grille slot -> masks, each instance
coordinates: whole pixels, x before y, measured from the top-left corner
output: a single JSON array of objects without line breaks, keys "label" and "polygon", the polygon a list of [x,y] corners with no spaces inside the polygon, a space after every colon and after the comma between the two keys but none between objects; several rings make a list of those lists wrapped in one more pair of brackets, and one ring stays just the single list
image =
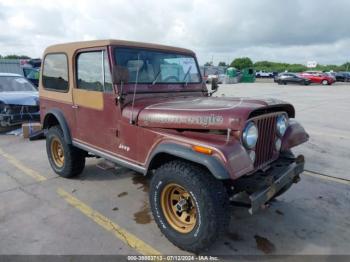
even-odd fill
[{"label": "grille slot", "polygon": [[13,105],[10,107],[12,115],[13,114],[20,114],[35,113],[39,112],[39,106],[35,106],[17,105]]},{"label": "grille slot", "polygon": [[278,154],[275,150],[276,129],[276,125],[277,117],[280,113],[274,113],[272,114],[264,115],[253,119],[253,121],[256,125],[259,131],[259,135],[256,146],[255,150],[256,154],[256,159],[254,165],[255,168],[259,168],[269,163],[277,158]]}]

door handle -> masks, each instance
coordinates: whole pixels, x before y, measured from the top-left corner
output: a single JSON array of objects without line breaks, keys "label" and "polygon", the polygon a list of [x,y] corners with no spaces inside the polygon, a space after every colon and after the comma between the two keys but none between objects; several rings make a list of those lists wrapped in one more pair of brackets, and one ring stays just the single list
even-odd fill
[{"label": "door handle", "polygon": [[72,105],[73,110],[74,109],[78,109],[80,107],[77,105]]}]

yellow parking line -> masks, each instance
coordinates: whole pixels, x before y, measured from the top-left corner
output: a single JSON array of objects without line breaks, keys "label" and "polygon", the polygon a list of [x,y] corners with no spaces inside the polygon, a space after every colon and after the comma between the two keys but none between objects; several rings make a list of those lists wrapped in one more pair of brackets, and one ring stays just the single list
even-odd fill
[{"label": "yellow parking line", "polygon": [[330,176],[316,173],[307,171],[303,171],[305,172],[303,174],[320,179],[322,179],[330,181],[347,185],[350,185],[350,180],[343,179]]},{"label": "yellow parking line", "polygon": [[94,210],[90,207],[67,192],[61,188],[57,188],[57,193],[71,205],[77,209],[82,213],[91,219],[96,223],[106,230],[114,234],[114,236],[121,240],[128,245],[136,250],[143,255],[161,255],[161,253],[135,236],[124,229],[100,213]]},{"label": "yellow parking line", "polygon": [[11,155],[5,152],[0,148],[0,155],[4,157],[10,163],[25,174],[31,177],[37,181],[39,182],[47,180],[47,178],[41,175],[37,172],[29,168],[24,165],[14,157]]}]

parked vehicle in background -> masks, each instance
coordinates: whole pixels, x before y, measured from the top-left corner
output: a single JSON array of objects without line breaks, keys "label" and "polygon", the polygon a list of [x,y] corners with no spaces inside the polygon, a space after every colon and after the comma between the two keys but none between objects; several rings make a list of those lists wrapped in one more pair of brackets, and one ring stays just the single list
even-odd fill
[{"label": "parked vehicle in background", "polygon": [[335,83],[336,81],[336,77],[334,72],[324,72],[324,74],[325,74],[332,78]]},{"label": "parked vehicle in background", "polygon": [[294,84],[307,85],[311,84],[311,81],[309,79],[303,78],[293,73],[280,73],[279,75],[275,77],[274,81],[278,83],[279,84],[285,84],[283,85],[290,84]]},{"label": "parked vehicle in background", "polygon": [[315,83],[325,85],[331,85],[335,82],[335,78],[334,77],[329,75],[325,73],[311,73],[305,72],[298,75],[303,78],[308,79],[313,83]]},{"label": "parked vehicle in background", "polygon": [[274,73],[273,72],[261,71],[257,71],[256,73],[256,77],[259,78],[265,78],[263,77],[268,78],[272,78],[274,77]]},{"label": "parked vehicle in background", "polygon": [[336,81],[341,82],[350,82],[350,73],[348,72],[337,72],[336,74],[335,72]]},{"label": "parked vehicle in background", "polygon": [[46,150],[51,167],[58,175],[67,178],[79,175],[84,169],[86,157],[96,155],[151,177],[149,192],[150,207],[155,221],[164,235],[178,247],[196,253],[209,247],[222,233],[226,232],[230,217],[228,205],[230,201],[248,204],[250,214],[255,213],[269,201],[283,193],[300,180],[300,174],[304,169],[304,156],[293,156],[291,148],[306,142],[309,136],[300,124],[293,120],[296,111],[291,104],[274,99],[254,99],[234,97],[212,97],[213,93],[218,90],[217,79],[213,78],[210,92],[202,80],[195,53],[188,49],[152,44],[115,40],[99,40],[55,45],[45,49],[43,65],[39,88],[42,125],[46,133]]},{"label": "parked vehicle in background", "polygon": [[217,81],[219,76],[215,74],[211,74],[209,75],[208,75],[206,79],[206,83],[212,83],[213,78],[214,80],[215,78]]},{"label": "parked vehicle in background", "polygon": [[39,104],[39,100],[38,93],[35,87],[25,78],[17,74],[4,73],[0,73],[0,131],[6,130],[13,126],[21,124],[27,121],[40,121]]},{"label": "parked vehicle in background", "polygon": [[41,59],[0,59],[0,72],[3,73],[11,73],[18,74],[26,78],[37,88],[38,86],[39,78],[39,74],[41,63]]}]

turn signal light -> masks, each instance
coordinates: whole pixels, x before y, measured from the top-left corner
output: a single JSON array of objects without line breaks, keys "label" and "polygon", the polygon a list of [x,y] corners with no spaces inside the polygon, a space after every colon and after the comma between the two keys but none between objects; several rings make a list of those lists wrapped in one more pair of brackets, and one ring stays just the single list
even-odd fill
[{"label": "turn signal light", "polygon": [[212,153],[212,149],[206,147],[198,146],[192,146],[192,149],[197,152],[209,155],[213,154]]}]

